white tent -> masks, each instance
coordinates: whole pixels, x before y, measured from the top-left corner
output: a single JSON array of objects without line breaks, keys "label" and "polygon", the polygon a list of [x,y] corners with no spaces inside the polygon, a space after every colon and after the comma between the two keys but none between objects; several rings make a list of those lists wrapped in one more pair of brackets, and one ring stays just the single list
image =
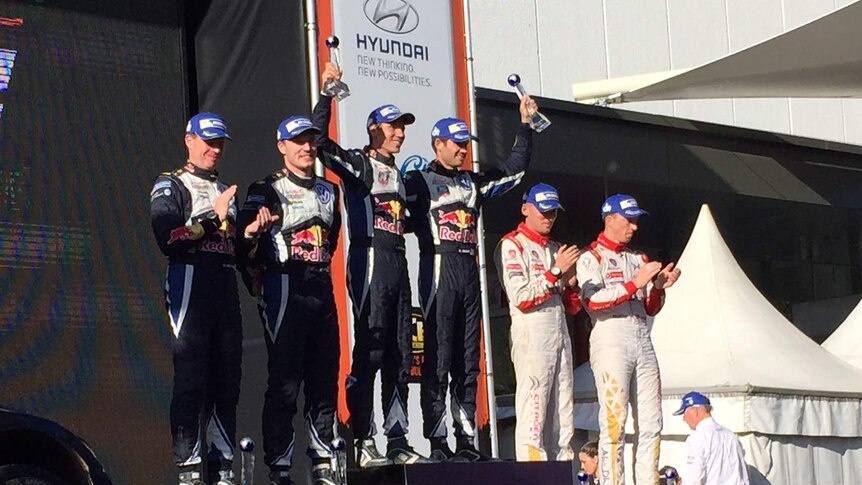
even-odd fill
[{"label": "white tent", "polygon": [[[741,270],[721,236],[708,208],[704,205],[679,264],[684,274],[677,284],[668,290],[666,305],[653,322],[652,336],[662,373],[664,430],[662,438],[662,463],[678,466],[684,462],[683,443],[690,431],[680,418],[672,415],[683,393],[697,389],[711,397],[717,421],[740,435],[752,473],[752,483],[854,485],[862,484],[862,372],[831,355],[799,331],[768,303]],[[595,385],[589,365],[584,363],[575,373],[576,428],[596,431],[598,427]],[[628,434],[633,429],[629,419]]]},{"label": "white tent", "polygon": [[761,43],[696,68],[573,85],[573,97],[577,100],[611,97],[611,101],[639,101],[673,99],[739,98],[756,97],[862,98],[862,85],[858,82],[862,74],[862,35],[858,29],[862,20],[862,2],[856,1],[825,16]]},{"label": "white tent", "polygon": [[827,340],[822,343],[822,347],[834,355],[856,367],[862,369],[862,302],[860,302],[848,316],[845,320],[830,336]]}]

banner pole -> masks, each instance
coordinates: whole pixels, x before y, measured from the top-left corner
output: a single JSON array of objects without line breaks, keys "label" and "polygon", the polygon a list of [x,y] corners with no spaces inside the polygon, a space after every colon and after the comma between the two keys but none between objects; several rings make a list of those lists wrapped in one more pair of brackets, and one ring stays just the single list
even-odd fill
[{"label": "banner pole", "polygon": [[[320,89],[318,78],[319,69],[318,56],[318,47],[317,38],[318,30],[316,8],[316,4],[315,0],[305,0],[305,7],[306,21],[305,25],[307,41],[308,73],[308,78],[310,94],[310,100],[309,115],[311,108],[318,102]],[[315,160],[315,172],[317,176],[324,176],[324,168],[320,160]]]},{"label": "banner pole", "polygon": [[[477,224],[477,238],[478,260],[481,295],[482,325],[486,375],[486,388],[488,399],[489,431],[492,457],[499,458],[497,427],[497,417],[491,332],[490,309],[489,305],[484,236],[484,211],[480,209],[480,214]],[[469,0],[463,0],[463,11],[466,55],[469,113],[471,130],[477,134],[477,111],[475,97],[475,88],[473,70],[472,34],[471,33]],[[473,172],[480,172],[480,163],[478,159],[478,143],[473,139],[471,146],[473,157]]]}]

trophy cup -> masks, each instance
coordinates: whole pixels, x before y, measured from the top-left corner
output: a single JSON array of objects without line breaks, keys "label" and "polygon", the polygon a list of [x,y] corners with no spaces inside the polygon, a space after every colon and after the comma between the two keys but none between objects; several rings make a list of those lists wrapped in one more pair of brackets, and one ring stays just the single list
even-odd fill
[{"label": "trophy cup", "polygon": [[[330,79],[325,82],[322,91],[323,93],[336,99],[337,101],[341,101],[350,95],[349,86],[338,79]],[[326,45],[329,49],[329,54],[330,62],[341,72],[339,40],[336,36],[331,36],[326,39]]]},{"label": "trophy cup", "polygon": [[577,478],[579,485],[588,485],[589,479],[589,475],[584,471],[582,470],[577,473]]},{"label": "trophy cup", "polygon": [[[530,117],[529,122],[530,127],[537,133],[541,132],[551,125],[551,122],[543,115],[533,108],[528,108],[528,112]],[[509,85],[515,88],[520,99],[529,94],[521,84],[521,80],[519,74],[511,74],[507,80]]]},{"label": "trophy cup", "polygon": [[241,485],[252,485],[253,481],[254,467],[254,457],[253,452],[255,444],[251,438],[245,437],[240,441],[241,457],[241,479],[240,481]]}]

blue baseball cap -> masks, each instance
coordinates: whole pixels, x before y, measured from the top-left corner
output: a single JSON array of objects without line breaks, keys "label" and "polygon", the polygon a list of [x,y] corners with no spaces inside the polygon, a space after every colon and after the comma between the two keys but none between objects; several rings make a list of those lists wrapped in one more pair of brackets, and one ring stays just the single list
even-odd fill
[{"label": "blue baseball cap", "polygon": [[648,212],[640,208],[637,202],[632,196],[625,194],[615,194],[606,199],[601,208],[601,216],[603,217],[613,213],[618,213],[629,219],[638,217],[642,215],[648,215]]},{"label": "blue baseball cap", "polygon": [[700,393],[695,391],[691,391],[683,396],[680,408],[672,414],[675,415],[682,415],[687,408],[698,405],[711,405],[710,401],[707,397]]},{"label": "blue baseball cap", "polygon": [[529,203],[536,207],[541,212],[545,212],[557,209],[564,209],[560,203],[557,190],[551,185],[543,183],[537,183],[531,187],[524,193],[523,200],[525,203]]},{"label": "blue baseball cap", "polygon": [[390,104],[386,104],[376,108],[369,114],[366,127],[370,127],[372,124],[381,123],[392,123],[402,118],[405,125],[409,125],[415,123],[415,117],[412,113],[406,112],[402,112],[397,106]]},{"label": "blue baseball cap", "polygon": [[226,123],[222,117],[212,112],[202,112],[193,116],[188,122],[185,129],[186,134],[194,134],[205,140],[209,140],[219,138],[231,139],[227,131]]},{"label": "blue baseball cap", "polygon": [[277,131],[277,141],[285,140],[290,140],[307,131],[313,131],[316,133],[321,133],[320,129],[314,126],[309,118],[301,115],[292,116],[282,121],[279,125]]},{"label": "blue baseball cap", "polygon": [[463,142],[471,139],[478,140],[477,137],[470,133],[466,123],[462,120],[457,118],[444,118],[435,123],[431,133],[432,139],[439,138],[449,139],[458,142]]}]

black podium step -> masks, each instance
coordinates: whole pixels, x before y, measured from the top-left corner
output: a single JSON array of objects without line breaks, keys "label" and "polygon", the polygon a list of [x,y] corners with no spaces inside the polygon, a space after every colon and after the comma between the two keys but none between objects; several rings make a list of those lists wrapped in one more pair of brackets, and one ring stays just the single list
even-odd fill
[{"label": "black podium step", "polygon": [[396,465],[359,470],[349,470],[348,475],[348,485],[524,485],[576,485],[576,473],[571,462],[516,462],[504,461],[483,463],[442,463],[404,466]]}]

